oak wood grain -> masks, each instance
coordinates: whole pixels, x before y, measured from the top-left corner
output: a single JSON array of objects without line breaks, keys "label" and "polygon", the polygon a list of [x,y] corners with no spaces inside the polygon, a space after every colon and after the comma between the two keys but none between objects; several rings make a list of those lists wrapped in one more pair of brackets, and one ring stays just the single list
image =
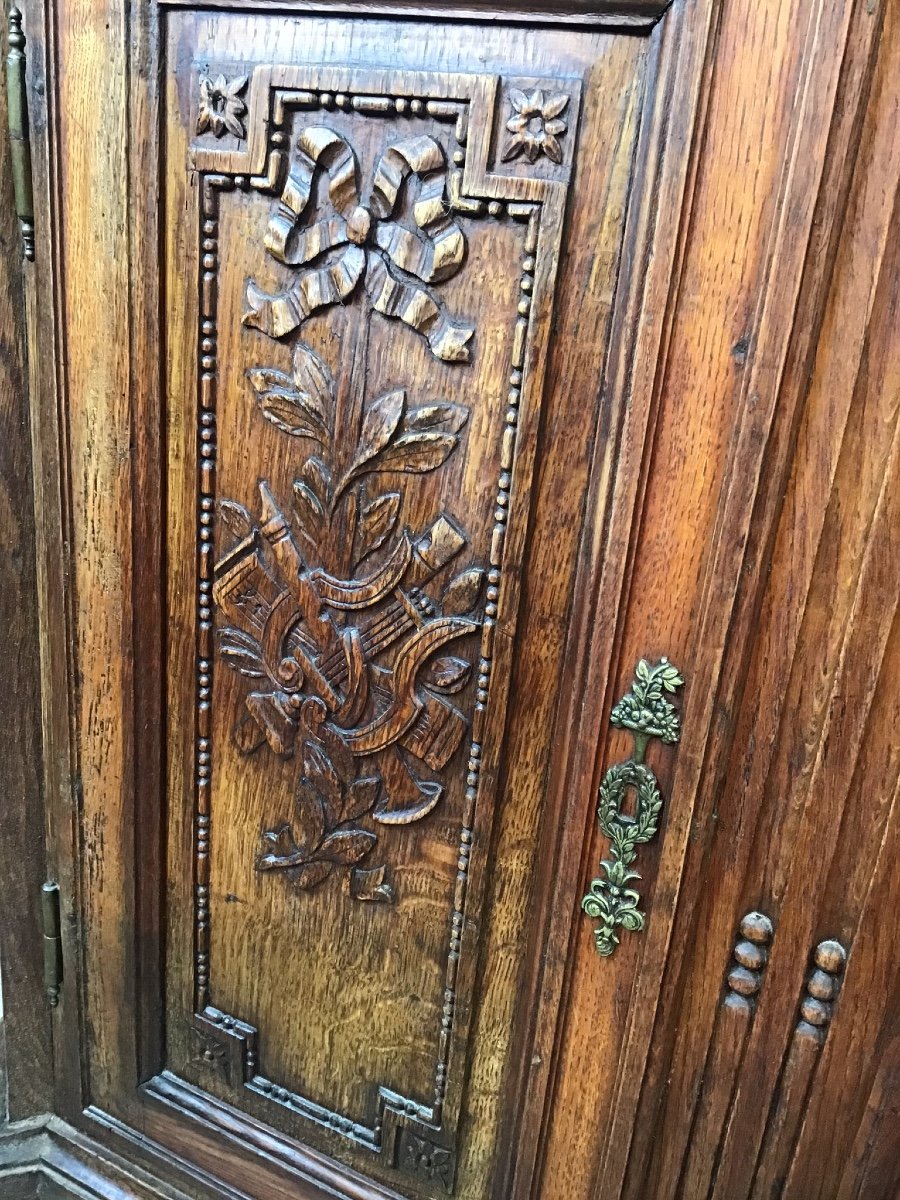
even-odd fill
[{"label": "oak wood grain", "polygon": [[[12,637],[22,664],[39,614],[45,811],[14,807],[5,821],[17,846],[46,819],[48,870],[62,885],[66,982],[53,1022],[54,1106],[170,1195],[498,1200],[889,1196],[894,1185],[897,959],[882,917],[896,901],[898,477],[897,19],[887,6],[839,0],[581,3],[132,5],[123,0],[40,6],[26,2],[38,254],[25,279],[35,462],[36,610],[21,604],[28,569],[11,576]],[[609,718],[639,659],[676,661],[686,678],[681,743],[648,750],[664,798],[659,834],[640,851],[646,923],[601,959],[578,903],[608,843],[594,824],[598,781],[631,747]],[[49,1103],[48,1023],[19,1011],[14,1057],[36,1039],[37,1073],[19,1082],[18,1103]],[[8,718],[16,729],[35,698],[33,676]],[[15,886],[42,873],[32,852]],[[6,453],[21,461],[21,426]]]},{"label": "oak wood grain", "polygon": [[[50,1020],[41,981],[39,892],[45,877],[45,859],[41,764],[39,650],[30,417],[25,325],[22,319],[25,298],[21,238],[16,220],[8,146],[4,140],[0,163],[0,542],[0,625],[6,674],[0,705],[0,727],[3,731],[3,801],[0,810],[0,847],[4,910],[17,918],[4,921],[0,949],[3,999],[0,1083],[4,1094],[0,1109],[7,1120],[21,1120],[48,1107],[51,1093]],[[0,126],[7,124],[5,70],[0,91]]]}]

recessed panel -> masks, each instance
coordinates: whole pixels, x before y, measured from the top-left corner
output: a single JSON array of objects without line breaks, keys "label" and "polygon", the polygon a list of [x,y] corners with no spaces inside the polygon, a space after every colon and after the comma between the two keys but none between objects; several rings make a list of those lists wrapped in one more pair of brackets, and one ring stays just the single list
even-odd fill
[{"label": "recessed panel", "polygon": [[[455,1184],[493,832],[501,801],[510,688],[561,255],[589,76],[609,38],[567,34],[499,30],[436,26],[426,41],[418,24],[170,15],[168,42],[167,141],[170,717],[168,1069],[294,1140],[310,1143],[417,1196],[452,1192]],[[384,63],[391,40],[405,69]]]}]

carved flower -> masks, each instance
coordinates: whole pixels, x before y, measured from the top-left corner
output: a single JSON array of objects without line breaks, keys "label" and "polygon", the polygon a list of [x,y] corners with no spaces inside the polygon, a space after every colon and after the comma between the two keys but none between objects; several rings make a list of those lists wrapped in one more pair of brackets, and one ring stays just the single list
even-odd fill
[{"label": "carved flower", "polygon": [[507,129],[513,135],[503,155],[503,161],[511,161],[523,155],[533,164],[542,154],[558,165],[563,159],[563,153],[558,138],[567,132],[567,122],[560,117],[569,104],[570,97],[562,92],[546,98],[542,90],[537,89],[529,95],[517,89],[511,89],[509,96],[514,114],[507,123]]},{"label": "carved flower", "polygon": [[221,137],[226,130],[239,139],[246,137],[242,117],[247,107],[240,97],[248,82],[248,76],[244,75],[228,82],[222,73],[214,79],[205,73],[200,76],[200,90],[196,133],[202,134],[209,130],[217,137]]},{"label": "carved flower", "polygon": [[406,1143],[406,1161],[411,1170],[429,1180],[439,1179],[449,1190],[452,1184],[453,1170],[453,1161],[451,1152],[411,1133]]}]

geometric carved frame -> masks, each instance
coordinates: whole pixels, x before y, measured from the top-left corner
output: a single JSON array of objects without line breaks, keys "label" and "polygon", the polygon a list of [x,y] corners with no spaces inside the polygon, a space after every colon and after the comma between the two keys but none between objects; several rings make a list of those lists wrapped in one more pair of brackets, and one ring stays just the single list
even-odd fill
[{"label": "geometric carved frame", "polygon": [[[504,126],[497,108],[507,96],[498,76],[257,65],[248,81],[247,151],[193,143],[189,166],[199,174],[199,328],[197,334],[197,543],[194,827],[194,1025],[202,1062],[224,1069],[225,1080],[380,1155],[384,1164],[452,1190],[455,1165],[455,1138],[465,1080],[467,1030],[457,1012],[470,1013],[477,945],[468,916],[478,912],[494,800],[484,788],[482,765],[488,761],[495,781],[503,731],[518,593],[517,570],[504,575],[504,561],[521,563],[550,321],[532,321],[532,312],[547,313],[552,306],[567,190],[578,130],[580,80],[568,78],[560,85],[569,94],[565,163],[556,168],[548,159],[530,170],[526,160],[501,164],[502,144],[494,148],[493,131]],[[510,219],[521,224],[523,239],[521,290],[517,311],[511,313],[509,394],[502,441],[495,518],[487,569],[488,593],[481,625],[476,704],[472,724],[453,911],[451,917],[433,1099],[425,1104],[380,1087],[373,1124],[362,1125],[276,1083],[263,1074],[257,1029],[212,1005],[210,983],[209,843],[212,795],[213,547],[213,517],[216,507],[216,387],[217,233],[221,195],[236,190],[276,193],[286,167],[290,110],[314,110],[335,105],[380,121],[402,112],[394,97],[452,128],[457,148],[449,183],[453,211],[478,220]],[[540,81],[516,79],[512,84],[527,89]]]}]

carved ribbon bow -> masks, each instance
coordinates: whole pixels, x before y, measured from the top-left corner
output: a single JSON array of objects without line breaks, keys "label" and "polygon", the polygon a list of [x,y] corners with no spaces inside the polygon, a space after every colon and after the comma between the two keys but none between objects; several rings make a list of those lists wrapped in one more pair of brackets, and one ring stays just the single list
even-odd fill
[{"label": "carved ribbon bow", "polygon": [[[265,245],[274,258],[291,267],[306,267],[288,290],[274,295],[265,294],[251,281],[247,289],[248,310],[242,321],[277,339],[290,333],[319,308],[345,302],[363,277],[371,306],[383,315],[402,320],[424,336],[435,356],[447,362],[467,361],[474,327],[451,321],[427,285],[443,283],[459,270],[465,254],[465,236],[448,213],[445,200],[445,159],[442,147],[430,136],[412,137],[389,146],[376,165],[370,196],[366,205],[360,202],[359,173],[354,151],[341,136],[324,126],[306,128],[298,137],[296,157],[268,227]],[[304,225],[304,218],[311,203],[317,171],[327,171],[334,214]],[[399,193],[410,174],[421,180],[419,195],[412,206],[413,228],[396,220]]]}]

